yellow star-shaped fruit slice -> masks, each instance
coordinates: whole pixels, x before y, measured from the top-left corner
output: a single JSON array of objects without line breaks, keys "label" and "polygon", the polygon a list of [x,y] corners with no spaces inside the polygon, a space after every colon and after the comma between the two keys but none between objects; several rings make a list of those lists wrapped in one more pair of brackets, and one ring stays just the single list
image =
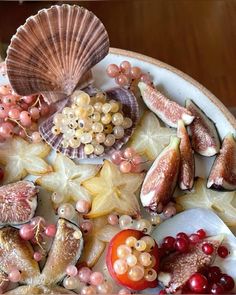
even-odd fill
[{"label": "yellow star-shaped fruit slice", "polygon": [[85,245],[83,253],[81,258],[80,259],[81,262],[85,262],[88,266],[89,267],[93,267],[97,262],[100,257],[104,251],[107,243],[111,242],[110,241],[120,230],[119,228],[108,224],[107,219],[107,217],[99,217],[101,218],[97,218],[93,219],[93,228],[92,233],[86,236],[84,236],[85,241]]},{"label": "yellow star-shaped fruit slice", "polygon": [[53,167],[53,171],[37,179],[35,182],[47,190],[53,192],[57,192],[63,195],[64,199],[63,201],[67,201],[71,200],[78,201],[79,199],[83,199],[89,201],[91,200],[90,195],[87,190],[83,187],[81,185],[82,182],[96,175],[100,167],[96,165],[84,164],[76,164],[70,159],[62,154],[58,154],[54,162]]},{"label": "yellow star-shaped fruit slice", "polygon": [[11,139],[0,145],[0,163],[5,165],[4,178],[4,183],[8,183],[17,181],[24,178],[29,174],[34,175],[42,175],[51,171],[51,166],[43,159],[48,155],[50,151],[50,147],[46,144],[42,143],[30,143],[19,137],[15,137]]},{"label": "yellow star-shaped fruit slice", "polygon": [[227,225],[232,226],[236,226],[236,208],[233,202],[236,198],[236,191],[226,192],[222,192],[209,189],[206,186],[206,181],[200,177],[195,183],[193,191],[185,194],[185,195],[177,197],[176,200],[177,206],[180,210],[184,210],[194,208],[207,208],[213,210]]},{"label": "yellow star-shaped fruit slice", "polygon": [[176,130],[168,127],[161,126],[160,122],[156,116],[151,112],[146,111],[141,119],[141,120],[133,134],[128,145],[133,147],[138,153],[146,156],[150,160],[155,160],[164,147],[168,145],[171,136],[176,134]]},{"label": "yellow star-shaped fruit slice", "polygon": [[125,173],[120,172],[119,168],[109,161],[106,160],[98,176],[94,177],[87,181],[83,182],[83,186],[90,192],[93,197],[91,211],[85,216],[88,218],[95,218],[109,214],[112,212],[116,212],[120,214],[125,214],[135,216],[139,213],[140,210],[138,201],[135,193],[143,182],[144,176],[142,173]]}]

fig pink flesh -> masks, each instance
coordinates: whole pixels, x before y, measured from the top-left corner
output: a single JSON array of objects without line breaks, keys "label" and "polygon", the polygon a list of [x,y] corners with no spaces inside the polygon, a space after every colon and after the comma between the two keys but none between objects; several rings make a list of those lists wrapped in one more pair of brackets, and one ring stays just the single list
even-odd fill
[{"label": "fig pink flesh", "polygon": [[177,103],[169,99],[156,89],[153,87],[149,85],[142,82],[141,81],[138,85],[142,95],[144,101],[148,108],[156,114],[163,122],[172,127],[178,128],[177,127],[177,122],[182,119],[184,121],[185,125],[189,125],[193,120],[194,118],[189,110],[181,106]]},{"label": "fig pink flesh", "polygon": [[33,250],[31,245],[29,242],[22,239],[19,234],[19,230],[11,227],[5,227],[0,230],[0,257],[1,265],[0,263],[1,270],[8,274],[13,267],[15,267],[21,271],[21,278],[22,276],[21,282],[25,283],[32,284],[36,281],[40,273],[39,267],[37,262],[33,258]]},{"label": "fig pink flesh", "polygon": [[[207,238],[199,243],[191,246],[190,250],[186,253],[175,253],[171,254],[161,262],[161,277],[167,276],[170,280],[167,282],[162,281],[165,285],[167,293],[173,293],[177,290],[182,288],[186,283],[191,276],[192,275],[197,272],[203,267],[208,266],[212,264],[215,258],[217,249],[222,242],[223,236],[215,237]],[[202,250],[202,245],[208,241],[214,246],[214,252],[210,255],[205,254]]]},{"label": "fig pink flesh", "polygon": [[204,156],[212,156],[219,152],[220,147],[220,143],[216,128],[213,122],[190,100],[186,100],[186,106],[188,110],[192,113],[195,118],[193,122],[190,124],[189,128],[191,135],[192,146],[195,152],[196,152]]},{"label": "fig pink flesh", "polygon": [[193,186],[194,180],[194,175],[195,167],[193,150],[192,149],[190,140],[186,129],[184,124],[182,120],[181,119],[178,123],[177,136],[181,139],[180,144],[180,156],[181,154],[180,168],[178,180],[180,188],[184,190],[186,189],[191,190]]},{"label": "fig pink flesh", "polygon": [[40,282],[44,285],[48,285],[55,284],[61,280],[65,275],[67,266],[70,265],[76,264],[76,263],[80,256],[83,245],[82,235],[79,228],[75,225],[63,219],[59,219],[58,224],[56,235],[48,255],[47,261],[45,265],[41,275]]},{"label": "fig pink flesh", "polygon": [[0,225],[11,224],[20,224],[28,222],[33,216],[35,212],[37,205],[37,196],[38,190],[32,182],[26,181],[21,181],[11,184],[3,185],[5,186],[0,187]]},{"label": "fig pink flesh", "polygon": [[180,140],[176,137],[171,137],[170,143],[161,153],[154,162],[152,166],[148,172],[145,178],[142,188],[140,196],[142,204],[147,210],[155,212],[161,212],[163,208],[170,200],[174,191],[177,182],[178,172],[179,172],[180,158],[179,146]]},{"label": "fig pink flesh", "polygon": [[208,188],[212,187],[216,189],[236,190],[236,142],[232,134],[228,134],[224,139],[222,145],[220,152],[220,153],[215,160],[209,176],[207,186]]}]

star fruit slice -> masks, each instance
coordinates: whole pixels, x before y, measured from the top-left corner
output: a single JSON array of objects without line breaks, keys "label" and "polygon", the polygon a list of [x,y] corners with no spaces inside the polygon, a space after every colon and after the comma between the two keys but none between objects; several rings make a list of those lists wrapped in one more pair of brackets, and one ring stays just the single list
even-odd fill
[{"label": "star fruit slice", "polygon": [[0,152],[0,163],[5,165],[5,170],[4,183],[9,183],[17,181],[22,179],[29,174],[36,175],[42,175],[51,171],[51,166],[47,164],[44,158],[48,155],[50,151],[50,147],[43,143],[30,143],[19,137],[15,137],[12,139],[7,141],[1,145]]},{"label": "star fruit slice", "polygon": [[133,216],[137,216],[140,210],[138,201],[135,193],[139,188],[143,182],[144,176],[142,173],[122,173],[114,164],[107,160],[105,160],[104,164],[98,176],[92,178],[84,182],[83,181],[83,185],[89,192],[93,198],[91,211],[85,216],[88,218],[96,218],[102,216],[107,215],[113,212],[116,212],[120,214],[125,214]]},{"label": "star fruit slice", "polygon": [[236,192],[220,192],[213,190],[207,188],[205,179],[199,178],[195,183],[193,191],[190,192],[176,198],[177,205],[183,210],[194,208],[207,208],[213,210],[227,225],[232,226],[236,226],[236,208],[233,204],[233,200],[234,200],[236,196]]},{"label": "star fruit slice", "polygon": [[83,187],[81,185],[82,182],[96,175],[100,167],[96,165],[86,164],[81,164],[77,165],[70,159],[62,154],[58,154],[54,162],[53,167],[53,171],[37,179],[35,182],[47,190],[53,192],[58,192],[64,196],[64,201],[67,201],[71,199],[75,201],[82,199],[90,201],[90,196],[87,190]]},{"label": "star fruit slice", "polygon": [[176,135],[176,130],[166,127],[161,126],[160,122],[156,116],[150,111],[145,112],[130,141],[129,145],[133,147],[137,152],[146,156],[150,160],[155,160],[160,153],[168,144],[171,136]]}]

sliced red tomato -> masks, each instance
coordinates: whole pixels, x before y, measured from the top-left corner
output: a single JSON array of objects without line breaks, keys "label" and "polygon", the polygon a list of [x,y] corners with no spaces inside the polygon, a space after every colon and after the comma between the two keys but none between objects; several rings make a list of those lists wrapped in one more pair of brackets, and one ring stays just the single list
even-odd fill
[{"label": "sliced red tomato", "polygon": [[[108,248],[107,256],[106,257],[106,261],[109,272],[113,279],[119,284],[133,290],[143,290],[147,288],[154,288],[158,286],[157,280],[151,282],[147,281],[143,278],[142,280],[138,281],[134,281],[130,280],[127,274],[120,275],[116,273],[115,272],[113,268],[114,262],[119,258],[117,255],[117,249],[120,245],[125,244],[126,239],[131,236],[135,237],[138,240],[147,235],[143,234],[141,231],[130,229],[126,230],[124,230],[120,232],[115,236],[113,238],[110,242]],[[158,272],[159,266],[159,257],[158,246],[155,242],[155,246],[150,252],[150,254],[154,256],[156,260],[156,265],[152,268],[157,272]]]}]

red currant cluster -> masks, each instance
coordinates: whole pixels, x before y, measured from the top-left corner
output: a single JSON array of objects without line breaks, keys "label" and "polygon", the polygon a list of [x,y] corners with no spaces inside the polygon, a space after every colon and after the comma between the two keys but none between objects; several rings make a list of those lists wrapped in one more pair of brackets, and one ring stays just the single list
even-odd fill
[{"label": "red currant cluster", "polygon": [[[43,217],[38,216],[34,218],[33,218],[30,223],[26,224],[23,225],[20,229],[19,233],[21,238],[25,240],[29,240],[34,244],[38,245],[42,249],[43,249],[42,245],[43,243],[44,235],[48,237],[54,237],[56,233],[56,225],[54,224],[50,224],[46,225],[46,222]],[[34,252],[33,256],[36,261],[40,261],[45,253],[38,252]]]},{"label": "red currant cluster", "polygon": [[152,82],[151,79],[150,75],[145,73],[142,73],[142,71],[139,67],[133,66],[135,67],[132,67],[129,61],[122,61],[120,65],[112,64],[108,65],[107,70],[106,68],[107,75],[111,78],[115,78],[116,83],[120,86],[123,87],[128,87],[131,85],[132,81],[136,80],[144,82],[149,84]]},{"label": "red currant cluster", "polygon": [[[190,278],[187,283],[184,287],[182,291],[183,294],[203,294],[201,293],[210,294],[224,294],[232,291],[235,285],[233,278],[226,274],[222,273],[220,268],[216,266],[209,266],[211,267],[206,267],[197,273],[193,274]],[[191,244],[197,244],[202,240],[206,238],[206,233],[202,228],[195,233],[194,233],[189,236],[183,232],[178,233],[175,238],[171,236],[165,237],[161,245],[160,252],[161,256],[163,257],[171,252],[176,251],[182,253],[187,253]],[[202,244],[202,251],[207,255],[211,255],[214,251],[214,246],[209,242],[207,242]],[[226,258],[229,254],[228,249],[224,246],[219,246],[217,250],[217,254],[222,258]],[[166,290],[162,290],[159,294],[166,294]]]},{"label": "red currant cluster", "polygon": [[16,94],[13,90],[10,85],[0,86],[0,140],[3,141],[8,138],[10,138],[14,135],[18,135],[24,138],[29,136],[33,142],[38,142],[41,140],[40,135],[37,131],[38,129],[38,121],[41,117],[45,117],[49,112],[49,108],[48,104],[44,102],[42,98],[38,95],[28,96],[20,96]]},{"label": "red currant cluster", "polygon": [[118,150],[120,151],[116,151],[111,155],[111,159],[114,164],[119,165],[120,171],[124,173],[134,172],[138,173],[142,171],[142,166],[143,160],[141,156],[132,148],[128,147],[130,148],[126,148],[124,151]]}]

